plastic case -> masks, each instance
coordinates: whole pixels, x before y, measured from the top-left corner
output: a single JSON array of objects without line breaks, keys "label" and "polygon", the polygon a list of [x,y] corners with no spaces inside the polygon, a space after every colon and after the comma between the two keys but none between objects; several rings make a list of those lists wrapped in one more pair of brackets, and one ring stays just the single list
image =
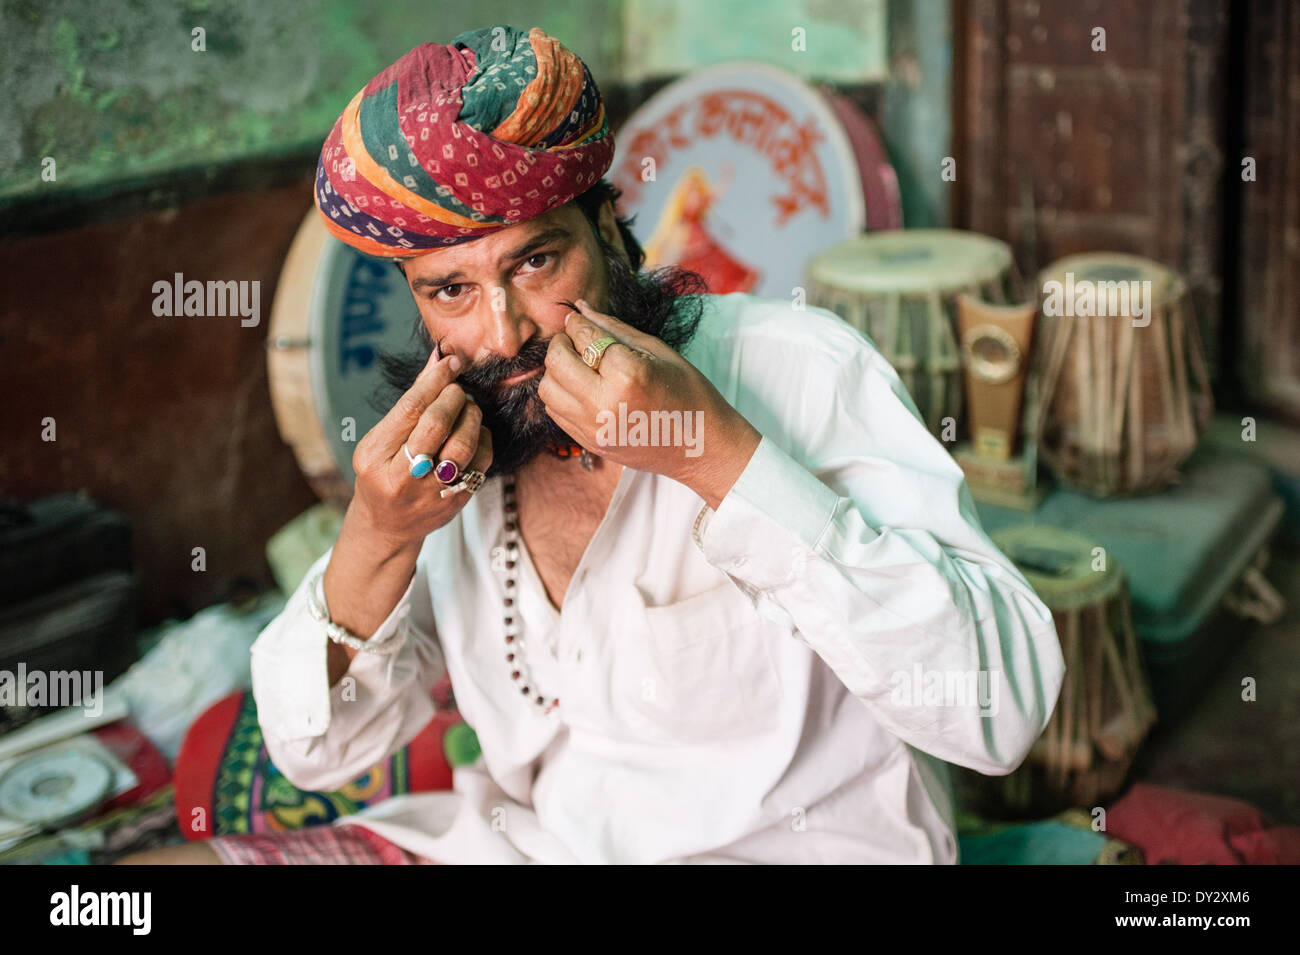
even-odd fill
[{"label": "plastic case", "polygon": [[1049,492],[1032,514],[977,503],[983,527],[990,534],[1012,524],[1041,523],[1067,529],[1096,541],[1123,566],[1129,581],[1133,616],[1160,721],[1174,718],[1186,711],[1207,677],[1247,630],[1247,617],[1272,620],[1280,613],[1282,600],[1261,576],[1269,542],[1285,510],[1268,469],[1253,461],[1202,445],[1184,464],[1180,483],[1155,494],[1101,500],[1059,487]]}]

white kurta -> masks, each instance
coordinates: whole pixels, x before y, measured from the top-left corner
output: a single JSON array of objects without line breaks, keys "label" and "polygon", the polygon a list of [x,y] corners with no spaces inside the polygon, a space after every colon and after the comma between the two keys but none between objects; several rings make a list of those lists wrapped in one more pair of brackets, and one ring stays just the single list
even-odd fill
[{"label": "white kurta", "polygon": [[307,611],[303,584],[252,648],[253,687],[268,752],[288,779],[303,789],[336,789],[413,738],[434,713],[429,690],[448,670],[461,712],[480,738],[481,760],[454,772],[454,791],[400,796],[341,821],[368,826],[404,848],[441,862],[863,862],[954,863],[957,855],[946,761],[996,775],[1015,769],[1047,725],[1065,669],[1051,615],[1023,577],[983,533],[960,467],[921,421],[897,374],[867,339],[828,312],[734,293],[709,297],[698,335],[683,353],[765,437],[731,492],[692,534],[703,503],[693,491],[665,477],[627,468],[556,612],[523,546],[517,581],[523,647],[538,690],[562,701],[550,716],[520,694],[505,657],[500,548],[504,542],[501,480],[490,479],[455,520],[426,538],[410,588],[373,638],[402,640],[400,653],[357,655],[344,682],[327,687],[326,636]]}]

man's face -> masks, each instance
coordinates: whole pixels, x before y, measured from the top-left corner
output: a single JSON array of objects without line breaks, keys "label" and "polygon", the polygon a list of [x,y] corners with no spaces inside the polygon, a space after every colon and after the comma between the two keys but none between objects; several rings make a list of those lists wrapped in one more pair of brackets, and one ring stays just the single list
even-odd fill
[{"label": "man's face", "polygon": [[[562,331],[572,302],[582,297],[601,310],[609,309],[609,266],[589,222],[577,207],[569,205],[473,241],[420,256],[405,263],[405,273],[427,331],[445,354],[456,353],[466,365],[457,380],[481,407],[494,444],[494,470],[514,470],[548,443],[565,443],[569,438],[549,417],[536,393],[551,337]],[[601,237],[620,252],[623,248],[611,207],[601,213]]]}]

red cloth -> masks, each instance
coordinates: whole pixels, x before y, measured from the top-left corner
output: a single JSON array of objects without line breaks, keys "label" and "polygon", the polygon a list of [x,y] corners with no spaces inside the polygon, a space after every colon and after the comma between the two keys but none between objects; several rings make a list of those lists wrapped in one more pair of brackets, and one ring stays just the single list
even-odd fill
[{"label": "red cloth", "polygon": [[151,795],[170,782],[172,774],[166,758],[139,729],[124,719],[99,727],[92,731],[97,740],[131,769],[137,778],[137,785],[130,790],[112,798],[99,812],[105,812],[144,803]]},{"label": "red cloth", "polygon": [[1300,826],[1275,826],[1258,810],[1246,802],[1228,797],[1184,791],[1138,783],[1107,812],[1107,835],[1141,848],[1148,864],[1300,864]]}]

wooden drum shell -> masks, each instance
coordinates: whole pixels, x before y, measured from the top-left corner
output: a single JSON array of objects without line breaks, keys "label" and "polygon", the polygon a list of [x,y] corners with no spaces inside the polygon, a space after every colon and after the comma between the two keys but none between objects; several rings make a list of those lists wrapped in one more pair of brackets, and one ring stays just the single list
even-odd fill
[{"label": "wooden drum shell", "polygon": [[[1018,817],[1049,815],[1070,807],[1092,808],[1118,795],[1132,762],[1157,718],[1133,623],[1128,583],[1122,569],[1111,560],[1103,569],[1094,569],[1105,552],[1083,538],[1046,525],[1018,525],[993,534],[993,540],[1018,566],[1052,613],[1065,663],[1065,675],[1052,717],[1020,767],[1005,777],[989,777],[968,772],[962,775],[967,797],[988,815]],[[1045,550],[1068,555],[1069,569],[1058,578],[1023,563],[1026,553]]]},{"label": "wooden drum shell", "polygon": [[957,299],[962,293],[1000,305],[1022,301],[1022,283],[1009,247],[1001,241],[974,233],[943,229],[918,229],[873,233],[840,242],[808,264],[808,304],[827,309],[867,336],[896,370],[931,433],[939,433],[947,416],[960,423],[964,404],[964,377],[957,325]]},{"label": "wooden drum shell", "polygon": [[365,256],[329,235],[314,207],[309,210],[291,246],[276,289],[266,346],[272,404],[281,436],[290,445],[307,480],[321,498],[344,508],[351,499],[353,482],[352,457],[357,443],[382,418],[385,386],[379,355],[417,352],[420,317],[409,287],[392,263]]},{"label": "wooden drum shell", "polygon": [[1151,278],[1152,299],[1145,325],[1134,325],[1131,316],[1099,316],[1041,315],[1038,357],[1042,374],[1039,413],[1035,428],[1039,454],[1062,484],[1099,497],[1158,491],[1177,479],[1177,469],[1193,451],[1213,414],[1212,392],[1190,296],[1180,277],[1156,263],[1130,255],[1092,254],[1064,258],[1039,275],[1039,288],[1069,272],[1087,276],[1090,270],[1105,269]]},{"label": "wooden drum shell", "polygon": [[314,208],[308,214],[293,241],[277,285],[267,343],[268,374],[273,410],[281,437],[290,446],[307,481],[320,498],[345,508],[352,497],[352,484],[340,472],[336,458],[317,412],[319,404],[313,389],[313,376],[309,354],[312,343],[310,303],[318,266],[332,237],[316,220],[318,214]]}]

